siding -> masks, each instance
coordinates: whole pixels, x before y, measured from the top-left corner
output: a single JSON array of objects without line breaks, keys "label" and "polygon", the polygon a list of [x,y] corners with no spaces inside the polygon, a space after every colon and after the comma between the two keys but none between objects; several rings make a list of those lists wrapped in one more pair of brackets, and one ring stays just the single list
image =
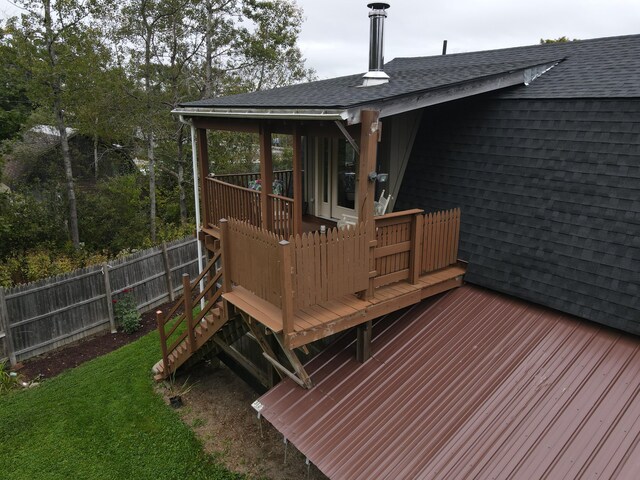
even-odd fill
[{"label": "siding", "polygon": [[396,209],[421,207],[428,211],[458,207],[462,209],[460,257],[470,263],[466,279],[471,282],[636,334],[640,331],[640,99],[511,100],[484,96],[426,110],[400,192]]}]

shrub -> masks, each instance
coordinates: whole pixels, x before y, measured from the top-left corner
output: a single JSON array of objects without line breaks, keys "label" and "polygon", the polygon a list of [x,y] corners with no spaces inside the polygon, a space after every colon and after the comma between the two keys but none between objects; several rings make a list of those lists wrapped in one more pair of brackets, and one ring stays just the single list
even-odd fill
[{"label": "shrub", "polygon": [[10,371],[5,361],[0,362],[0,394],[3,394],[14,388],[20,386],[19,380],[18,376]]},{"label": "shrub", "polygon": [[141,318],[136,306],[135,300],[131,291],[125,289],[122,296],[118,299],[113,301],[114,303],[114,313],[116,320],[125,333],[131,334],[141,328]]}]

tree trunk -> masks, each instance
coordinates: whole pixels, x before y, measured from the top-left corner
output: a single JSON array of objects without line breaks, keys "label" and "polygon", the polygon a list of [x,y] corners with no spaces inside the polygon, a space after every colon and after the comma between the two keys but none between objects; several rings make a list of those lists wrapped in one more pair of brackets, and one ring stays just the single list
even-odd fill
[{"label": "tree trunk", "polygon": [[150,231],[151,241],[155,244],[157,236],[156,229],[156,190],[155,167],[154,139],[153,118],[151,95],[151,56],[152,26],[147,23],[147,29],[145,41],[145,64],[144,75],[146,100],[147,120],[147,140],[148,162],[149,187],[150,205]]},{"label": "tree trunk", "polygon": [[98,164],[99,160],[98,153],[98,136],[95,132],[93,141],[94,145],[93,144],[94,150],[94,167],[95,169],[94,174],[96,181],[98,178],[98,170],[99,172]]},{"label": "tree trunk", "polygon": [[[69,220],[69,230],[72,242],[75,249],[79,249],[80,245],[77,212],[77,206],[71,159],[63,108],[61,103],[62,91],[62,83],[57,73],[54,73],[52,84],[53,112],[55,116],[60,137],[63,161],[65,173],[68,202]],[[55,39],[52,25],[51,8],[51,4],[50,0],[43,0],[45,32],[50,64],[51,68],[55,72],[58,61],[54,43]]]},{"label": "tree trunk", "polygon": [[212,23],[213,8],[211,0],[207,0],[206,4],[207,18],[205,49],[205,83],[204,98],[211,98],[213,95],[213,74],[212,70],[213,54],[212,38],[213,32],[213,21]]}]

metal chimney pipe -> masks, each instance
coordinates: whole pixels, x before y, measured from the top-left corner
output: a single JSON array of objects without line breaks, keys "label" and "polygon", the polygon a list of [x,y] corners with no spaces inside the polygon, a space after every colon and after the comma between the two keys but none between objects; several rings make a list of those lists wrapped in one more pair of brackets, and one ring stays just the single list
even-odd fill
[{"label": "metal chimney pipe", "polygon": [[366,5],[371,9],[369,13],[370,23],[369,65],[369,71],[364,77],[363,86],[370,86],[388,82],[389,78],[384,72],[383,38],[384,32],[384,20],[387,16],[386,11],[391,6],[387,3],[377,2]]}]

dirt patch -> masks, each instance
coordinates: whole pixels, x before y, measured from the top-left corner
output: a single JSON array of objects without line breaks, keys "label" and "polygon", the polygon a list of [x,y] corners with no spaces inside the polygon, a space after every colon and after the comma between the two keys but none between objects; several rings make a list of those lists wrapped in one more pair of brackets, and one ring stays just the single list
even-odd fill
[{"label": "dirt patch", "polygon": [[121,331],[113,334],[108,331],[87,338],[39,356],[26,360],[18,370],[21,376],[26,380],[51,378],[70,368],[73,368],[97,357],[111,352],[123,346],[136,340],[157,328],[155,311],[160,310],[167,312],[173,307],[174,303],[167,303],[141,316],[141,329],[131,334],[127,334]]},{"label": "dirt patch", "polygon": [[327,478],[313,465],[306,466],[305,457],[290,443],[287,448],[285,465],[285,446],[282,435],[265,420],[257,418],[257,414],[250,404],[260,396],[243,381],[223,365],[219,366],[210,366],[204,365],[193,368],[188,377],[184,376],[176,378],[171,388],[165,388],[163,393],[168,404],[171,395],[179,394],[184,404],[178,411],[184,422],[193,429],[202,442],[206,452],[213,455],[230,470],[246,474],[251,478],[267,478],[273,480],[305,479],[314,480],[323,480]]}]

